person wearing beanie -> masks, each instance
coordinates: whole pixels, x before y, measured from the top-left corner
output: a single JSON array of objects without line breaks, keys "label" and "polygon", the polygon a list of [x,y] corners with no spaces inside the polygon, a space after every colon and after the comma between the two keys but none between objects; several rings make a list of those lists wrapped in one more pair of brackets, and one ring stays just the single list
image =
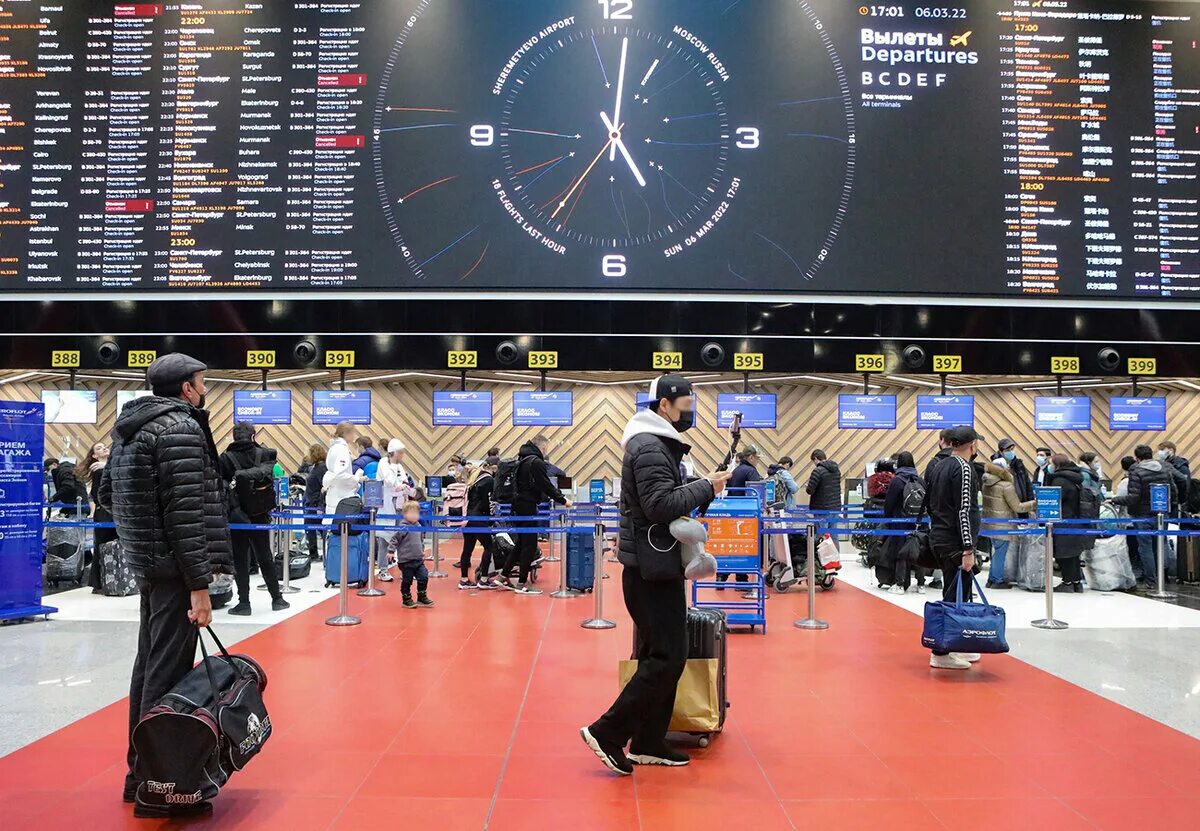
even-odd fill
[{"label": "person wearing beanie", "polygon": [[731,474],[720,472],[684,484],[680,474],[680,461],[691,448],[680,436],[694,424],[694,402],[691,383],[679,375],[667,374],[651,382],[647,405],[636,412],[624,429],[619,547],[624,601],[638,632],[637,670],[606,713],[580,731],[586,745],[608,769],[623,776],[633,774],[633,764],[677,766],[689,764],[688,756],[668,746],[665,738],[673,709],[677,685],[688,658],[687,601],[680,542],[673,537],[668,526],[672,521],[706,505],[725,488]]}]

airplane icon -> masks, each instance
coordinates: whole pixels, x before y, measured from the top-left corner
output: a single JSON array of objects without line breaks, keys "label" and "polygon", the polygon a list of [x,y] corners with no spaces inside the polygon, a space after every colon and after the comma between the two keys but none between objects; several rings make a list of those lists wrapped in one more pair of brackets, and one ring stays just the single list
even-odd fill
[{"label": "airplane icon", "polygon": [[971,29],[959,35],[951,36],[950,45],[952,47],[960,46],[966,48],[968,45],[968,41],[974,32]]}]

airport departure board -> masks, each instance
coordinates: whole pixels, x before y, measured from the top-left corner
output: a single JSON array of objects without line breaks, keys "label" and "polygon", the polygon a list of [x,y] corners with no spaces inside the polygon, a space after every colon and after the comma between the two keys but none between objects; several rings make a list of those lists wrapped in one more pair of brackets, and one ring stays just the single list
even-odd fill
[{"label": "airport departure board", "polygon": [[845,295],[941,295],[1193,299],[1200,290],[1200,4],[1151,0],[998,0],[881,4],[828,0],[202,0],[172,3],[0,0],[0,298],[72,292],[114,297],[280,295],[350,291],[393,293],[499,290],[522,292],[676,291]]}]

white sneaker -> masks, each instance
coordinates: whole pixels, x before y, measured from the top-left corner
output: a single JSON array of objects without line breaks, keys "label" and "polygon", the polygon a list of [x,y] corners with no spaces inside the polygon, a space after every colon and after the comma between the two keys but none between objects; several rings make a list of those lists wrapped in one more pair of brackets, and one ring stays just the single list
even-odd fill
[{"label": "white sneaker", "polygon": [[891,588],[891,584],[880,584],[878,588],[882,591],[887,591]]},{"label": "white sneaker", "polygon": [[917,584],[915,588],[916,593],[923,596],[926,592],[926,587],[922,584]]},{"label": "white sneaker", "polygon": [[981,653],[951,653],[952,656],[972,664],[973,664],[981,660]]},{"label": "white sneaker", "polygon": [[388,571],[380,570],[377,574],[377,579],[383,582],[389,583],[394,581],[394,579]]},{"label": "white sneaker", "polygon": [[971,664],[967,661],[960,658],[952,654],[943,656],[931,654],[930,661],[930,667],[938,669],[959,670],[966,670],[970,668]]},{"label": "white sneaker", "polygon": [[895,595],[903,595],[906,593],[904,587],[897,585],[893,585],[888,589],[888,593]]}]

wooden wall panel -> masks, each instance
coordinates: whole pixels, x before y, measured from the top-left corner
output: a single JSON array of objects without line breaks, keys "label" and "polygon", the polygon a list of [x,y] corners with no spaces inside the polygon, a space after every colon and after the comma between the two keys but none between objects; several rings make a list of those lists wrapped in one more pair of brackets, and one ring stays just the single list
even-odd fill
[{"label": "wooden wall panel", "polygon": [[[898,396],[898,430],[837,430],[836,386],[764,385],[756,389],[778,394],[778,430],[745,430],[743,442],[759,446],[764,463],[791,454],[802,470],[812,449],[820,448],[840,463],[846,475],[859,476],[866,462],[904,449],[913,452],[920,464],[935,451],[935,435],[915,428],[916,389],[887,389]],[[453,452],[478,457],[496,444],[509,456],[538,430],[511,426],[512,391],[529,387],[493,386],[493,427],[432,429],[432,391],[455,388],[452,383],[372,383],[374,423],[364,430],[374,439],[398,436],[409,446],[410,469],[418,474],[440,471]],[[976,425],[992,448],[1001,437],[1013,437],[1028,461],[1039,443],[1076,455],[1088,449],[1104,458],[1105,472],[1117,473],[1119,459],[1139,443],[1153,444],[1162,437],[1151,433],[1112,433],[1107,426],[1108,389],[1079,391],[1093,398],[1092,431],[1033,431],[1034,392],[1017,388],[976,389]],[[553,460],[578,479],[615,476],[620,470],[620,434],[633,411],[636,386],[549,385],[549,389],[571,389],[575,396],[575,426],[543,429],[554,443]],[[311,394],[316,385],[302,382],[279,387],[292,389],[293,423],[287,427],[260,427],[260,440],[279,449],[285,468],[295,469],[311,443],[327,443],[331,429],[311,425]],[[140,388],[136,383],[86,381],[99,392],[98,425],[51,426],[47,430],[47,449],[56,455],[82,457],[89,443],[110,432],[116,419],[116,390]],[[717,392],[741,392],[739,384],[698,387],[699,407],[697,427],[687,434],[698,469],[709,470],[721,460],[728,446],[728,433],[714,427]],[[1200,456],[1200,400],[1191,392],[1168,393],[1168,433],[1186,456]],[[209,397],[218,447],[227,445],[232,427],[232,385],[212,384]],[[41,387],[20,382],[0,384],[0,400],[39,400]]]}]

